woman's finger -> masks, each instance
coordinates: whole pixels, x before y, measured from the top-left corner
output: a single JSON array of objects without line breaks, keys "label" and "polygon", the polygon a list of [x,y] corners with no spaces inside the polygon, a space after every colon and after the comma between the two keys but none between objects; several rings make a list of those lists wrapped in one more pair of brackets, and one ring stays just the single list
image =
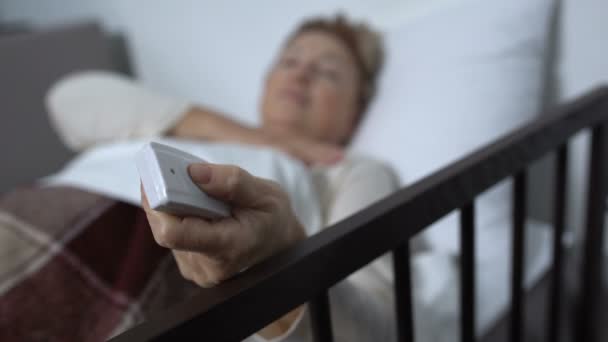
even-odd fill
[{"label": "woman's finger", "polygon": [[228,218],[218,221],[212,222],[196,217],[187,217],[181,218],[162,212],[151,209],[148,202],[143,186],[141,189],[142,205],[148,219],[155,241],[161,246],[172,249],[186,251],[192,251],[214,255],[220,255],[225,254],[231,246],[231,242],[235,240],[235,235],[239,230],[236,223],[232,218]]},{"label": "woman's finger", "polygon": [[178,222],[179,218],[173,216],[169,214],[154,210],[150,207],[143,186],[141,186],[141,199],[142,209],[145,211],[149,224],[160,225],[166,226]]},{"label": "woman's finger", "polygon": [[185,255],[186,252],[174,250],[171,250],[179,270],[183,277],[189,280],[193,280],[192,271],[196,271],[192,266],[191,264],[187,262]]},{"label": "woman's finger", "polygon": [[188,170],[191,178],[204,192],[215,198],[240,207],[253,208],[257,206],[260,196],[266,189],[266,184],[246,171],[236,166],[230,165],[223,165],[203,163],[196,163],[189,166]]},{"label": "woman's finger", "polygon": [[143,185],[140,180],[140,191],[142,208],[143,208],[145,211],[147,207],[149,210],[149,203],[147,199]]}]

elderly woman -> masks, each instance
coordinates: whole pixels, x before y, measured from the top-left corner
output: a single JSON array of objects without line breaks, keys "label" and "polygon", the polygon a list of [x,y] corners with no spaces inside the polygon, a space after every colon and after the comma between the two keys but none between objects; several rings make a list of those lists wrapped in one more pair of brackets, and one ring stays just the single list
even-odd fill
[{"label": "elderly woman", "polygon": [[[145,129],[124,132],[126,136],[165,134],[178,137],[211,141],[237,142],[275,148],[301,160],[309,166],[320,197],[325,227],[342,219],[395,190],[398,185],[394,172],[380,162],[345,153],[345,149],[372,98],[383,56],[380,37],[364,25],[354,25],[339,15],[331,20],[322,18],[306,21],[288,38],[266,77],[260,110],[262,117],[261,127],[248,127],[231,120],[224,115],[204,108],[189,106],[157,115],[149,113],[136,119],[145,123]],[[188,170],[193,181],[206,193],[231,205],[231,217],[212,222],[196,217],[178,217],[150,209],[142,190],[142,203],[157,243],[171,249],[183,276],[203,287],[213,286],[242,270],[305,238],[307,233],[294,214],[286,194],[276,183],[258,178],[235,166],[210,164],[191,164]],[[382,318],[380,311],[392,312],[391,302],[383,301],[375,306],[366,297],[387,297],[391,285],[389,265],[376,261],[370,267],[351,276],[340,296],[348,298],[337,305],[339,318],[335,319],[337,340],[349,341],[386,340],[393,332],[384,322],[376,325],[376,332],[366,332],[356,321]],[[256,338],[268,339],[282,336],[299,341],[308,340],[305,315],[301,306],[257,333]],[[85,141],[70,133],[69,125],[77,125],[80,113],[76,111],[73,118],[55,118],[66,141],[74,146],[94,143],[96,139]],[[120,126],[110,120],[105,120],[116,127],[105,138],[111,137]],[[97,134],[103,135],[103,127],[97,127]]]},{"label": "elderly woman", "polygon": [[[354,26],[339,16],[333,20],[318,19],[305,22],[288,39],[267,75],[261,105],[262,125],[258,128],[246,127],[228,119],[222,115],[202,108],[191,108],[169,132],[174,136],[219,141],[233,141],[250,144],[265,145],[277,148],[307,163],[315,174],[326,215],[325,224],[330,224],[351,214],[395,189],[398,182],[389,168],[373,160],[344,156],[344,148],[352,136],[371,98],[382,57],[381,45],[378,36],[363,26]],[[233,205],[232,217],[213,223],[197,218],[189,217],[183,219],[152,210],[148,206],[144,197],[143,204],[156,240],[159,244],[172,249],[182,275],[202,286],[209,286],[222,281],[237,272],[306,237],[306,233],[293,214],[286,195],[272,182],[257,178],[234,166],[203,164],[194,164],[189,167],[189,174],[204,192]],[[269,339],[284,334],[300,314],[301,307],[261,331],[258,334]]]}]

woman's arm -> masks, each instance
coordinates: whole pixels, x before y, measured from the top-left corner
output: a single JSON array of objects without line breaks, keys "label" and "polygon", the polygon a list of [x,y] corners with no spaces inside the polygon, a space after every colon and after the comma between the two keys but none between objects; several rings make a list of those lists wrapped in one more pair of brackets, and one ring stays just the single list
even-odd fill
[{"label": "woman's arm", "polygon": [[[286,194],[276,183],[258,178],[235,166],[207,164],[197,164],[189,168],[190,177],[202,190],[214,197],[230,203],[232,207],[231,217],[212,222],[193,217],[181,218],[151,209],[142,188],[142,205],[145,211],[155,239],[160,245],[171,249],[181,273],[186,278],[203,287],[213,286],[242,270],[299,241],[306,238],[306,233],[293,212]],[[300,314],[303,307],[299,307],[258,332],[260,336],[270,339],[285,333],[291,324]]]},{"label": "woman's arm", "polygon": [[280,136],[260,129],[247,126],[230,119],[219,112],[193,105],[188,101],[168,96],[149,90],[133,80],[114,73],[104,72],[84,72],[61,80],[50,89],[45,99],[51,122],[66,145],[77,152],[96,145],[119,140],[149,138],[161,135],[171,135],[181,137],[214,141],[239,142],[245,144],[262,145],[277,148],[308,164],[334,162],[341,154],[341,148],[307,138],[292,134]]},{"label": "woman's arm", "polygon": [[189,109],[172,129],[168,131],[168,135],[193,139],[199,139],[213,141],[235,142],[254,145],[272,147],[282,151],[307,164],[331,164],[341,159],[343,155],[342,147],[329,144],[293,133],[287,134],[272,133],[264,129],[251,127],[237,122],[216,111],[195,106]]},{"label": "woman's arm", "polygon": [[205,108],[195,106],[190,108],[183,117],[167,134],[170,135],[187,138],[198,139],[213,141],[227,141],[258,145],[271,145],[271,138],[258,129],[244,125],[226,117],[224,114]]}]

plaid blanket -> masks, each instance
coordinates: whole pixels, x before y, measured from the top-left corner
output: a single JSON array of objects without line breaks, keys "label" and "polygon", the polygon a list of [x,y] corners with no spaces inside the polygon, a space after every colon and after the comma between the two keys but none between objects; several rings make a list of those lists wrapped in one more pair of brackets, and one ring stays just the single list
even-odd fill
[{"label": "plaid blanket", "polygon": [[69,187],[43,187],[31,186],[0,196],[0,341],[96,341],[105,340],[143,320],[150,314],[162,311],[194,294],[198,287],[181,277],[171,253],[155,243],[144,212],[140,208],[102,196]]}]

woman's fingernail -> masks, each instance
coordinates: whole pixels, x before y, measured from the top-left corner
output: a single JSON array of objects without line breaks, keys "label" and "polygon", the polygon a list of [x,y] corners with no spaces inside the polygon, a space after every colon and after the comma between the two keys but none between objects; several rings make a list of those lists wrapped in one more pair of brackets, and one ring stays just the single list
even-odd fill
[{"label": "woman's fingernail", "polygon": [[211,178],[211,167],[206,164],[199,163],[197,164],[191,164],[188,169],[190,176],[195,183],[206,184],[210,182]]}]

